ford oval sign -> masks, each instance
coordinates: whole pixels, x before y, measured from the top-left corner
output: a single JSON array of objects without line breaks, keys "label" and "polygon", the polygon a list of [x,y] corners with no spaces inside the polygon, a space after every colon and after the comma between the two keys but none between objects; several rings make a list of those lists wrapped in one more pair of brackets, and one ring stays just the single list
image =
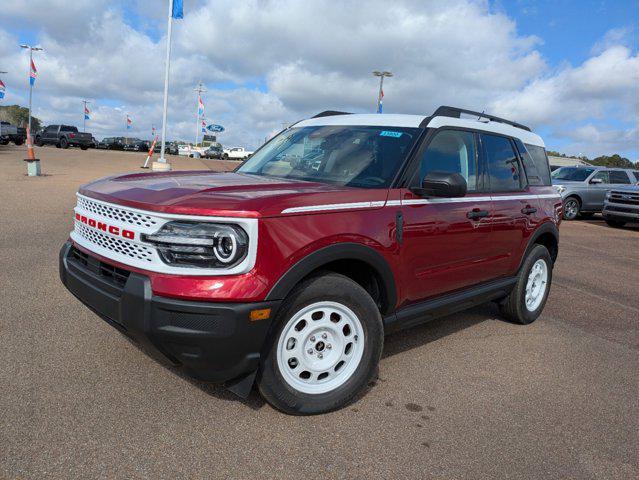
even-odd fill
[{"label": "ford oval sign", "polygon": [[215,124],[209,124],[211,125],[207,125],[206,129],[212,132],[222,132],[225,130],[223,126]]}]

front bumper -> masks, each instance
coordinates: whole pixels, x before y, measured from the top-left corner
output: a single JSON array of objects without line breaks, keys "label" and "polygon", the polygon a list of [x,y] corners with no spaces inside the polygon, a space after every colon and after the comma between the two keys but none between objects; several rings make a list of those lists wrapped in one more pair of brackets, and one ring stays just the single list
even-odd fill
[{"label": "front bumper", "polygon": [[[271,323],[280,302],[233,303],[220,303],[176,300],[153,295],[149,278],[136,272],[128,272],[104,263],[93,257],[78,252],[68,241],[60,250],[60,277],[67,289],[105,321],[141,345],[156,358],[162,362],[181,367],[191,376],[205,381],[225,382],[255,371],[259,366],[260,354]],[[250,310],[272,308],[269,320],[249,321]]]}]

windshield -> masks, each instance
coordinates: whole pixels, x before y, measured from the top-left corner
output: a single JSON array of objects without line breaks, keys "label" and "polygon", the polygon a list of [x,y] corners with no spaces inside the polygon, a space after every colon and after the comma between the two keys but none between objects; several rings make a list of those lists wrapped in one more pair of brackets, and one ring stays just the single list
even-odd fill
[{"label": "windshield", "polygon": [[552,172],[552,178],[557,180],[576,181],[585,181],[596,169],[590,168],[566,167],[562,167]]},{"label": "windshield", "polygon": [[302,180],[366,188],[381,188],[388,187],[417,139],[421,130],[416,128],[361,126],[316,126],[287,129],[272,140],[256,153],[236,171],[243,173]]}]

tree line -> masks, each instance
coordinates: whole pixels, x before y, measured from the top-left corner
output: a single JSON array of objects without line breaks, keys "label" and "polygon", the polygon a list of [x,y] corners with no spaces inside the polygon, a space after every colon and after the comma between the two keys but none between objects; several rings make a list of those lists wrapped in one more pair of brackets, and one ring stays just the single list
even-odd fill
[{"label": "tree line", "polygon": [[[604,155],[591,159],[586,156],[570,157],[573,158],[578,158],[587,162],[592,165],[601,166],[623,168],[639,168],[639,162],[633,162],[627,158],[623,157],[618,154],[614,154],[612,155]],[[565,157],[563,158],[569,157],[568,155],[550,150],[546,152],[550,156]]]},{"label": "tree line", "polygon": [[[0,106],[0,120],[5,121],[17,126],[26,128],[28,124],[28,108],[17,105],[12,105],[10,106]],[[37,117],[31,116],[32,126],[32,131],[38,132],[42,127],[42,122]]]}]

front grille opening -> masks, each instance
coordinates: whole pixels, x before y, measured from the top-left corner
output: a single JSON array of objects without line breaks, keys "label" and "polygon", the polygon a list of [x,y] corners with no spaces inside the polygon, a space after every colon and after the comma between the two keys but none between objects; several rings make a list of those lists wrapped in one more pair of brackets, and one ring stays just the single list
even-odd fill
[{"label": "front grille opening", "polygon": [[72,248],[71,253],[72,257],[81,264],[85,266],[88,266],[88,255],[85,253],[75,248]]},{"label": "front grille opening", "polygon": [[76,248],[72,248],[70,255],[73,260],[80,264],[93,273],[100,276],[109,282],[121,288],[123,288],[130,274],[130,271],[108,264],[88,255]]},{"label": "front grille opening", "polygon": [[130,274],[130,272],[126,270],[107,264],[103,262],[99,262],[100,275],[105,278],[110,280],[117,285],[123,288]]}]

